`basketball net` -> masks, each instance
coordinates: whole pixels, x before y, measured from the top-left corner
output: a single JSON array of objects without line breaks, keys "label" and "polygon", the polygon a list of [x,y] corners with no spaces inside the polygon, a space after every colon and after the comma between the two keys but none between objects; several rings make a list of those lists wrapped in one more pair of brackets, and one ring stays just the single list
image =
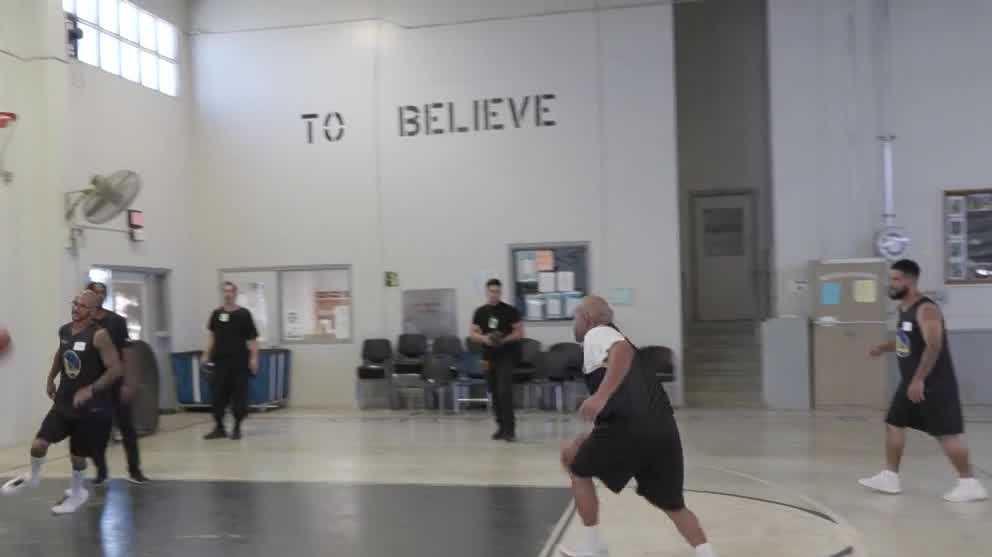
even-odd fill
[{"label": "basketball net", "polygon": [[17,119],[16,114],[11,112],[0,112],[0,182],[5,183],[10,183],[13,178],[13,174],[5,170],[4,165],[4,156],[13,134]]}]

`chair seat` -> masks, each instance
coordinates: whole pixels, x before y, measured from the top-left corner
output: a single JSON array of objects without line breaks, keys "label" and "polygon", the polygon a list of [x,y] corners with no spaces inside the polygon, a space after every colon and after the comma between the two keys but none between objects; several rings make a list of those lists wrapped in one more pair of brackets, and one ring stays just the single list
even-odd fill
[{"label": "chair seat", "polygon": [[393,382],[397,387],[404,388],[421,388],[426,384],[425,379],[418,373],[414,374],[406,373],[396,373],[395,371],[392,377]]},{"label": "chair seat", "polygon": [[386,379],[386,372],[385,367],[373,365],[364,365],[357,368],[358,378],[364,380]]},{"label": "chair seat", "polygon": [[400,359],[394,362],[394,373],[419,373],[424,371],[424,363],[422,360],[408,359]]}]

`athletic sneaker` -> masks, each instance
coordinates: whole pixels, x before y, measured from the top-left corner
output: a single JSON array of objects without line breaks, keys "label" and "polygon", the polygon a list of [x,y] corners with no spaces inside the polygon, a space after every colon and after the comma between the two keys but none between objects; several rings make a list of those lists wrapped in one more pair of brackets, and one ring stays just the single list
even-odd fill
[{"label": "athletic sneaker", "polygon": [[8,481],[0,488],[0,492],[4,495],[13,495],[25,488],[36,488],[40,484],[40,480],[36,480],[32,481],[28,475],[22,475]]},{"label": "athletic sneaker", "polygon": [[512,443],[517,441],[517,436],[513,433],[505,433],[502,438],[504,441]]},{"label": "athletic sneaker", "polygon": [[238,440],[242,439],[242,434],[240,428],[237,428],[233,430],[233,431],[230,438],[233,440]]},{"label": "athletic sneaker", "polygon": [[491,439],[494,440],[499,440],[503,439],[505,433],[501,430],[499,430],[492,434]]},{"label": "athletic sneaker", "polygon": [[974,478],[968,478],[966,479],[959,479],[957,486],[952,490],[944,495],[944,499],[949,502],[958,503],[981,501],[989,498],[986,490],[978,480]]},{"label": "athletic sneaker", "polygon": [[561,553],[567,557],[608,557],[609,553],[607,548],[605,546],[595,547],[581,547],[571,548],[563,546],[559,548]]},{"label": "athletic sneaker", "polygon": [[52,513],[59,515],[73,513],[81,507],[88,501],[89,493],[86,489],[82,489],[78,496],[67,495],[56,505],[52,509]]},{"label": "athletic sneaker", "polygon": [[104,474],[98,474],[92,481],[92,486],[98,487],[105,486],[108,480],[108,475]]},{"label": "athletic sneaker", "polygon": [[215,428],[212,432],[204,436],[204,439],[207,440],[224,439],[228,437],[224,429],[220,428]]},{"label": "athletic sneaker", "polygon": [[859,484],[865,487],[878,492],[895,495],[901,493],[900,479],[898,474],[889,470],[885,470],[872,477],[859,480]]},{"label": "athletic sneaker", "polygon": [[130,483],[138,485],[143,485],[151,481],[140,471],[130,473],[127,479]]}]

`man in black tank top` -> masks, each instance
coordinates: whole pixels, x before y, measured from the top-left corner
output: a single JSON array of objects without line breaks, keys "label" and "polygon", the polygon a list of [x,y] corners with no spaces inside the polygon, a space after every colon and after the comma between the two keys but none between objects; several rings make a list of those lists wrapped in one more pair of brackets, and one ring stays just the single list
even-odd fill
[{"label": "man in black tank top", "polygon": [[680,438],[670,402],[655,371],[637,357],[638,349],[612,324],[613,313],[604,298],[590,296],[583,301],[575,315],[575,338],[583,344],[584,370],[591,395],[579,410],[583,418],[596,422],[593,431],[562,447],[561,461],[571,477],[576,508],[583,524],[576,546],[560,549],[568,557],[607,557],[608,550],[598,531],[598,500],[592,478],[599,478],[613,493],[620,493],[632,478],[637,480],[637,493],[666,514],[689,544],[694,547],[696,557],[717,557],[695,514],[686,507],[683,496],[683,456]]},{"label": "man in black tank top", "polygon": [[929,434],[937,439],[959,475],[958,485],[943,498],[950,502],[966,502],[982,500],[988,497],[986,490],[973,475],[965,440],[961,404],[943,317],[936,303],[921,294],[917,285],[921,268],[912,260],[902,260],[893,264],[890,271],[889,297],[899,301],[899,316],[895,340],[873,348],[870,353],[875,358],[886,352],[895,352],[898,358],[901,380],[892,401],[886,420],[887,425],[886,444],[887,468],[875,476],[860,480],[861,485],[880,492],[895,494],[901,493],[899,469],[905,444],[905,428],[912,428]]},{"label": "man in black tank top", "polygon": [[83,484],[87,457],[92,458],[94,451],[106,443],[106,437],[109,433],[108,390],[122,373],[118,351],[107,332],[94,323],[92,318],[98,305],[98,296],[88,289],[77,296],[72,303],[72,322],[59,329],[60,345],[54,356],[46,390],[55,403],[44,420],[31,448],[31,473],[8,481],[0,490],[5,495],[11,495],[25,488],[39,486],[41,467],[50,445],[70,438],[70,453],[73,471],[71,485],[65,496],[52,510],[56,514],[73,513],[87,501],[89,494]]}]

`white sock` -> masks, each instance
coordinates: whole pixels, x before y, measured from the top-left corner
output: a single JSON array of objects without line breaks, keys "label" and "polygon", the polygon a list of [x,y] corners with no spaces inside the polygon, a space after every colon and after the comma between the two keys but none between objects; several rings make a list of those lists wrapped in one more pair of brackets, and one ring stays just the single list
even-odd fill
[{"label": "white sock", "polygon": [[81,496],[83,490],[84,482],[84,470],[77,470],[73,469],[72,473],[71,486],[71,497],[77,497]]},{"label": "white sock", "polygon": [[969,478],[959,478],[959,485],[971,488],[979,486],[980,482],[974,476]]},{"label": "white sock", "polygon": [[41,469],[45,459],[44,457],[38,458],[33,456],[31,459],[31,474],[30,472],[29,482],[36,485],[40,482],[41,476]]},{"label": "white sock", "polygon": [[587,547],[592,548],[601,548],[605,546],[605,544],[600,534],[598,526],[583,526],[583,540]]},{"label": "white sock", "polygon": [[695,557],[717,557],[717,554],[709,543],[705,543],[695,547]]}]

